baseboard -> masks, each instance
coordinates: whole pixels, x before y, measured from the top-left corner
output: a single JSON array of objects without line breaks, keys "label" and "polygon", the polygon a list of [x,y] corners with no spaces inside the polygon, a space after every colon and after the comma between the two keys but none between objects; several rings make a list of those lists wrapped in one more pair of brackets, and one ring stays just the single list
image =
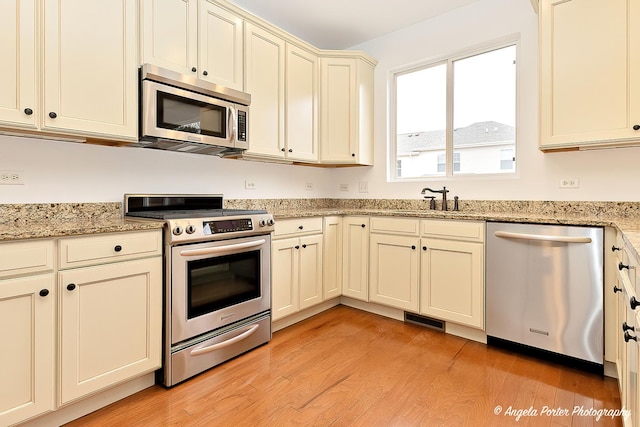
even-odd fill
[{"label": "baseboard", "polygon": [[358,309],[390,318],[397,320],[404,321],[404,310],[385,306],[369,302],[359,300],[348,297],[342,296],[340,299],[341,304],[350,307]]},{"label": "baseboard", "polygon": [[101,392],[64,407],[58,409],[21,424],[21,427],[44,427],[59,426],[82,417],[97,410],[154,385],[155,383],[155,372],[150,373]]},{"label": "baseboard", "polygon": [[324,301],[321,303],[312,307],[308,308],[278,320],[272,322],[272,333],[282,329],[283,329],[308,318],[327,310],[340,304],[340,297],[335,298],[330,300]]}]

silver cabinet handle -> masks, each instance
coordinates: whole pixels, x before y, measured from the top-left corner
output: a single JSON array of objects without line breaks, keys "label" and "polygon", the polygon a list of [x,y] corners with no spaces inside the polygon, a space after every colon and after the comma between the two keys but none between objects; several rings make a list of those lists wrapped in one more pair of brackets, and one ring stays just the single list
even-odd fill
[{"label": "silver cabinet handle", "polygon": [[591,243],[592,239],[588,237],[557,236],[547,235],[526,234],[522,233],[517,233],[501,231],[496,231],[494,236],[504,238],[525,240],[548,241],[554,242],[573,243]]},{"label": "silver cabinet handle", "polygon": [[229,245],[218,246],[209,248],[195,249],[186,249],[180,251],[180,255],[185,257],[194,256],[214,254],[222,252],[226,252],[240,249],[244,249],[256,247],[263,245],[266,241],[264,238],[259,240]]},{"label": "silver cabinet handle", "polygon": [[202,354],[208,353],[231,345],[244,339],[248,337],[252,334],[259,328],[259,324],[254,324],[247,330],[239,335],[222,342],[205,347],[197,349],[192,350],[190,353],[191,356],[196,356]]}]

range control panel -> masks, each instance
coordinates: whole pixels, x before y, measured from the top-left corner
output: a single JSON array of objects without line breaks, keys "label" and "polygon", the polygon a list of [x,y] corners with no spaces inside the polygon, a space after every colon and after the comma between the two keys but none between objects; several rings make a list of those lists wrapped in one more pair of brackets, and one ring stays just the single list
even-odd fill
[{"label": "range control panel", "polygon": [[249,231],[253,230],[252,220],[249,218],[240,218],[238,219],[223,219],[211,221],[203,221],[203,231],[204,235],[244,231]]},{"label": "range control panel", "polygon": [[257,214],[259,215],[182,219],[171,219],[167,220],[167,231],[165,235],[169,243],[175,244],[200,241],[230,239],[245,236],[261,234],[267,234],[273,231],[275,222],[271,214]]}]

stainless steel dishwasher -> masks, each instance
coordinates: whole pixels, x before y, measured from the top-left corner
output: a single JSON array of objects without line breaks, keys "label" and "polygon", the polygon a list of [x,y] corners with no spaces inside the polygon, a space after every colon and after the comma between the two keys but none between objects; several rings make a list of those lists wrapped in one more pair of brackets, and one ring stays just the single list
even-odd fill
[{"label": "stainless steel dishwasher", "polygon": [[507,346],[538,355],[545,355],[574,362],[590,370],[601,371],[603,364],[603,228],[589,227],[489,222],[486,228],[486,326],[488,344]]}]

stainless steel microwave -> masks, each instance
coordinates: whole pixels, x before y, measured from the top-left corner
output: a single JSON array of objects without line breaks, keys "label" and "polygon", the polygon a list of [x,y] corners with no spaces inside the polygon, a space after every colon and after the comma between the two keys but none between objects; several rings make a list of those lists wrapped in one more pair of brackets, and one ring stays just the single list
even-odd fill
[{"label": "stainless steel microwave", "polygon": [[249,148],[249,137],[248,130],[250,95],[242,92],[149,64],[141,66],[140,111],[140,141],[134,146],[224,156],[240,153]]}]

